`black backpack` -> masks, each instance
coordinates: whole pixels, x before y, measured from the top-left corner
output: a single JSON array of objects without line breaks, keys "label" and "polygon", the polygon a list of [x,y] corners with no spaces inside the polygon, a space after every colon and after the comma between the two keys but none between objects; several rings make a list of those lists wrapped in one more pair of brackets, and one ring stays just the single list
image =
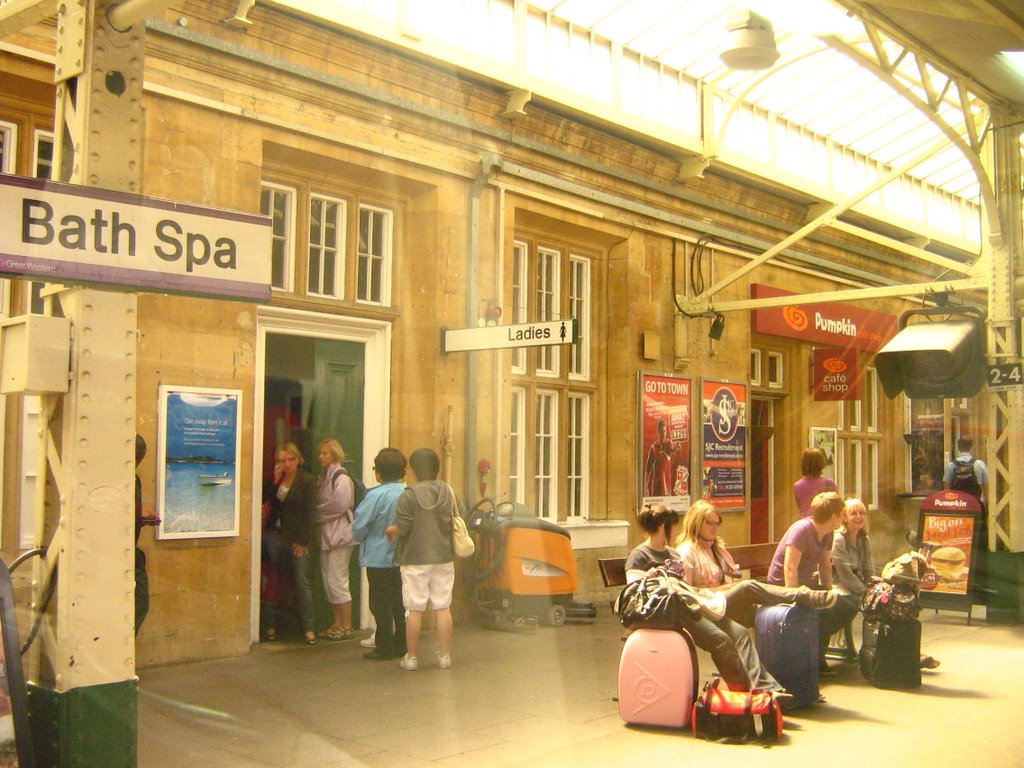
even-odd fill
[{"label": "black backpack", "polygon": [[961,491],[980,499],[982,490],[975,471],[975,466],[976,458],[969,461],[954,460],[954,465],[952,479],[950,485],[950,489]]},{"label": "black backpack", "polygon": [[339,476],[344,475],[348,476],[352,482],[354,487],[354,497],[352,511],[356,509],[365,497],[367,493],[367,489],[364,483],[357,477],[351,474],[343,467],[335,471],[331,479],[332,487],[335,485]]}]

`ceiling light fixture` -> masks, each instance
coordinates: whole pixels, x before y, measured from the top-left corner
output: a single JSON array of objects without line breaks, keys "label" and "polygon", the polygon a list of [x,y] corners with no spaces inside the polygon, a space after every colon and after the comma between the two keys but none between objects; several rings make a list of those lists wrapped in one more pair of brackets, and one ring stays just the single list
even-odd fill
[{"label": "ceiling light fixture", "polygon": [[772,24],[770,20],[749,9],[730,13],[725,26],[728,32],[728,47],[720,53],[720,57],[724,64],[731,69],[742,70],[760,70],[767,69],[774,65],[780,55],[776,47]]}]

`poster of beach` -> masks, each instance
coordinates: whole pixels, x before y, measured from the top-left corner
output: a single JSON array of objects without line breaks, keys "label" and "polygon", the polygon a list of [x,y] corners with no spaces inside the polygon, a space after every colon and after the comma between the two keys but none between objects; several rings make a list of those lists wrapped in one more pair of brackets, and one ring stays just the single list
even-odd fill
[{"label": "poster of beach", "polygon": [[241,404],[241,391],[164,386],[160,392],[161,424],[159,466],[159,508],[162,521],[156,535],[162,539],[231,536],[239,534],[239,504],[238,469],[240,450],[239,420]]}]

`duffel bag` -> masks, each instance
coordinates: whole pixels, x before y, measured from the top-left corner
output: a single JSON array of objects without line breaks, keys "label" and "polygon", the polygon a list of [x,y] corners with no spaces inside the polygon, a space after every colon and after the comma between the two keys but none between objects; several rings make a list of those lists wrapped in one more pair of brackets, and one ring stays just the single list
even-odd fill
[{"label": "duffel bag", "polygon": [[710,741],[730,742],[735,743],[752,742],[777,743],[783,734],[783,718],[781,710],[771,691],[742,692],[729,690],[721,685],[721,678],[715,677],[707,683],[692,707],[691,716],[691,725],[695,735]]}]

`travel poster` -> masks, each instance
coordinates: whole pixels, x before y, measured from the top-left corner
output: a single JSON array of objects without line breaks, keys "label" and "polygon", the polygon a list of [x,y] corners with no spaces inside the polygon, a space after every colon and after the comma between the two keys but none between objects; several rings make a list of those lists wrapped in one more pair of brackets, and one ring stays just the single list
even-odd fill
[{"label": "travel poster", "polygon": [[722,509],[744,508],[746,504],[747,384],[717,380],[701,380],[702,422],[702,471],[703,497]]},{"label": "travel poster", "polygon": [[639,426],[641,504],[663,504],[682,513],[689,507],[691,495],[691,468],[692,446],[691,435],[692,385],[691,380],[674,376],[640,373],[640,412]]},{"label": "travel poster", "polygon": [[166,386],[160,389],[161,428],[158,473],[158,513],[161,519],[157,534],[159,539],[235,536],[239,534],[239,476],[241,391]]}]

